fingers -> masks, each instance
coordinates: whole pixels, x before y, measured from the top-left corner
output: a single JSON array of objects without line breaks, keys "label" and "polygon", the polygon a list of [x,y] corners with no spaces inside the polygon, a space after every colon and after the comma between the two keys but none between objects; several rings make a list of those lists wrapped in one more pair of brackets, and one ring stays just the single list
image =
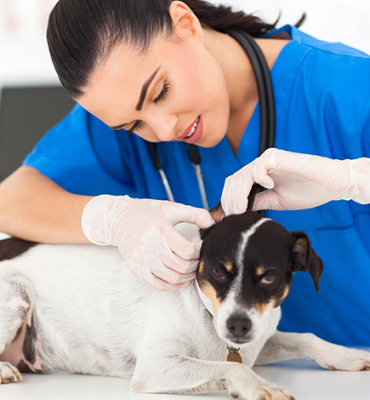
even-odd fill
[{"label": "fingers", "polygon": [[182,287],[183,284],[194,279],[196,275],[194,267],[192,272],[188,273],[180,273],[166,266],[156,255],[137,250],[135,250],[129,266],[132,273],[145,283],[156,290],[172,291],[177,290]]},{"label": "fingers", "polygon": [[236,214],[244,213],[247,209],[248,203],[248,197],[251,189],[255,181],[253,174],[253,169],[248,166],[231,176],[226,179],[225,184],[221,198],[221,202],[223,210],[225,211],[225,215]]},{"label": "fingers", "polygon": [[197,225],[200,228],[206,228],[214,224],[214,221],[207,210],[178,204],[170,204],[168,205],[164,205],[162,208],[163,211],[167,220],[174,226],[180,223],[184,222]]},{"label": "fingers", "polygon": [[271,190],[269,190],[260,193],[256,195],[252,209],[252,211],[267,210],[284,210],[284,208],[282,204],[282,200],[278,195],[278,194]]},{"label": "fingers", "polygon": [[252,169],[252,174],[254,182],[258,183],[259,184],[267,189],[272,189],[274,186],[274,182],[272,178],[268,175],[268,171],[265,165],[258,161],[257,161],[253,164]]},{"label": "fingers", "polygon": [[[197,269],[201,243],[199,242],[194,243],[187,240],[176,231],[170,223],[167,222],[158,226],[153,226],[150,232],[145,232],[137,243],[138,247],[133,250],[131,259],[128,261],[129,267],[133,274],[154,289],[167,291],[178,290],[185,283],[190,281],[195,278],[195,272]],[[198,230],[195,228],[195,232],[198,238]],[[209,215],[208,211],[203,211]]]},{"label": "fingers", "polygon": [[[198,269],[199,259],[185,260],[181,258],[177,255],[173,253],[172,255],[164,254],[158,254],[157,252],[156,256],[166,267],[181,274],[186,274],[193,273]],[[175,282],[170,281],[173,283]]]},{"label": "fingers", "polygon": [[168,268],[163,265],[164,264],[157,264],[151,265],[151,273],[155,276],[170,284],[180,284],[191,281],[192,280],[196,277],[196,273],[194,272],[187,274],[182,274]]},{"label": "fingers", "polygon": [[248,194],[251,188],[253,183],[248,175],[245,180],[241,174],[236,174],[226,179],[224,189],[221,198],[221,204],[226,216],[232,214],[238,214],[243,213],[247,209],[248,199]]},{"label": "fingers", "polygon": [[140,241],[140,247],[135,249],[132,254],[129,267],[132,271],[136,270],[136,275],[145,282],[155,281],[157,287],[159,282],[153,279],[151,275],[155,276],[170,284],[180,284],[194,279],[197,268],[200,249],[200,243],[193,243],[189,242],[176,232],[173,227],[169,225],[164,230],[163,234],[158,234],[158,232],[146,232],[142,237]]},{"label": "fingers", "polygon": [[186,283],[176,284],[172,284],[165,281],[157,277],[152,274],[147,278],[149,279],[142,278],[135,273],[135,271],[132,271],[133,275],[137,276],[139,279],[147,285],[155,290],[160,291],[176,291],[182,288],[185,284]]},{"label": "fingers", "polygon": [[262,158],[259,158],[226,179],[221,199],[221,203],[226,215],[243,213],[247,210],[249,194],[254,183],[257,183],[266,188],[271,190],[274,186],[274,180],[269,176],[267,167],[264,163]]},{"label": "fingers", "polygon": [[169,225],[164,228],[163,237],[163,241],[169,250],[166,255],[173,253],[182,259],[187,261],[191,261],[199,258],[200,250],[201,246],[201,242],[194,243],[190,242],[183,237],[170,225]]}]

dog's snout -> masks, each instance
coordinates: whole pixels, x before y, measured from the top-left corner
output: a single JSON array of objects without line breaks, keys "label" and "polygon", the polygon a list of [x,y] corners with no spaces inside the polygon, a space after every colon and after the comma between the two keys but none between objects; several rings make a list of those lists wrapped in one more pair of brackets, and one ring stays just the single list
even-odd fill
[{"label": "dog's snout", "polygon": [[251,321],[247,316],[243,315],[236,315],[234,314],[229,317],[227,321],[227,327],[231,334],[236,337],[242,337],[246,336],[251,329],[252,325]]}]

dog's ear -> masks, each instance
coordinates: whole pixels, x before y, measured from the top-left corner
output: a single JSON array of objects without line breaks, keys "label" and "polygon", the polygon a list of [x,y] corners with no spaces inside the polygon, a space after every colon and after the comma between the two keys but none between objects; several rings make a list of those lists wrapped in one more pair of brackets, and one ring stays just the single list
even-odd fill
[{"label": "dog's ear", "polygon": [[225,217],[225,213],[222,207],[221,202],[218,203],[218,204],[209,211],[212,217],[215,221],[215,222],[219,222]]},{"label": "dog's ear", "polygon": [[292,241],[292,272],[298,271],[302,271],[309,272],[314,282],[315,287],[318,293],[320,291],[320,283],[319,283],[323,270],[323,263],[320,257],[316,253],[311,246],[310,240],[305,232],[299,231],[294,231],[289,234]]},{"label": "dog's ear", "polygon": [[[225,213],[222,207],[221,202],[218,203],[218,204],[209,211],[212,217],[216,223],[219,222],[221,222],[224,217],[225,217]],[[200,236],[203,241],[204,238],[209,232],[213,227],[215,225],[213,225],[209,227],[204,229],[200,229]]]},{"label": "dog's ear", "polygon": [[[264,188],[260,185],[255,183],[252,187],[250,192],[248,196],[248,206],[246,211],[251,211],[252,207],[253,207],[254,201],[256,194],[260,192]],[[221,203],[220,201],[217,205],[210,210],[210,213],[212,217],[216,222],[220,222],[225,217],[225,213],[222,207]]]},{"label": "dog's ear", "polygon": [[[218,204],[209,211],[211,215],[215,222],[216,223],[221,222],[225,216],[225,213],[222,207],[221,202],[218,203]],[[200,229],[200,236],[203,241],[204,238],[209,232],[213,227],[215,225],[213,225],[209,227],[204,229]]]},{"label": "dog's ear", "polygon": [[248,202],[247,211],[252,211],[252,209],[254,202],[256,194],[265,189],[260,185],[256,183],[254,183],[252,187],[248,196]]}]

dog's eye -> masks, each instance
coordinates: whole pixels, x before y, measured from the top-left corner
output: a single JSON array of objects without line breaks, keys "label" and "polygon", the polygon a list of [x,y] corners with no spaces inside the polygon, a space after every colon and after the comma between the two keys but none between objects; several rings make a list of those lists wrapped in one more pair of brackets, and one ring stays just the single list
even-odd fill
[{"label": "dog's eye", "polygon": [[263,284],[267,285],[273,283],[275,281],[275,277],[271,276],[265,276],[259,281]]},{"label": "dog's eye", "polygon": [[260,277],[260,281],[259,282],[263,285],[269,285],[273,283],[277,279],[276,272],[274,268],[272,268],[265,271],[265,273]]},{"label": "dog's eye", "polygon": [[215,267],[214,266],[211,270],[212,274],[218,279],[224,281],[227,279],[227,278],[224,272],[221,268]]}]

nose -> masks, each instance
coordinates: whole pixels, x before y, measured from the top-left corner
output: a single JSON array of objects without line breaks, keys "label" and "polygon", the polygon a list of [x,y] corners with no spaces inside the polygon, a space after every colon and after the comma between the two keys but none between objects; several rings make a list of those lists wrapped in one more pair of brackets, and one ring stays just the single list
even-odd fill
[{"label": "nose", "polygon": [[162,141],[170,141],[176,139],[176,131],[177,117],[174,115],[168,115],[166,116],[162,115],[158,115],[154,117],[150,124],[157,137]]},{"label": "nose", "polygon": [[227,323],[227,327],[230,332],[233,336],[238,337],[242,337],[246,336],[251,329],[252,325],[251,321],[247,316],[243,315],[233,314],[228,318]]}]

